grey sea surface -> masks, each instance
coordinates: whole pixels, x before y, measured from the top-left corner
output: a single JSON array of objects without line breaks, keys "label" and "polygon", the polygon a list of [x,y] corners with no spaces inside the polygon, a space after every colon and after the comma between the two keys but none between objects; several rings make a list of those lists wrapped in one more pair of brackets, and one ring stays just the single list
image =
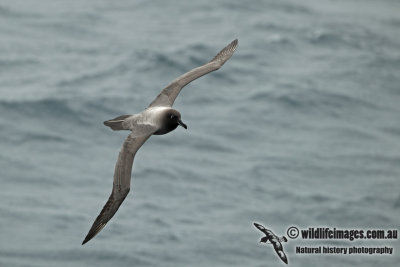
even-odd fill
[{"label": "grey sea surface", "polygon": [[[49,1],[1,0],[0,9],[0,266],[283,266],[271,245],[258,243],[263,235],[253,226],[253,222],[261,223],[278,235],[285,235],[289,226],[358,229],[400,229],[400,2],[392,0],[372,1],[345,0],[263,1]],[[121,145],[128,132],[113,132],[101,123],[118,115],[141,112],[167,84],[181,74],[210,60],[221,49],[235,38],[239,38],[239,47],[231,59],[218,71],[200,78],[183,89],[174,106],[180,113],[189,130],[179,128],[168,135],[151,137],[136,155],[133,171],[131,192],[117,213],[101,233],[83,247],[81,242],[111,193],[114,167]],[[291,239],[283,246],[291,266],[398,266],[400,251],[399,240],[312,240]],[[296,246],[323,246],[394,247],[394,255],[302,255],[294,253]]]}]

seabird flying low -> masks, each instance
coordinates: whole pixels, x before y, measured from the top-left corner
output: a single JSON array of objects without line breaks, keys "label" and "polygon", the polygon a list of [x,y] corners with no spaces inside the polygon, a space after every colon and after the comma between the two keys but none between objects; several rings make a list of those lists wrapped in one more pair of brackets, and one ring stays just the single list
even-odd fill
[{"label": "seabird flying low", "polygon": [[254,223],[255,227],[264,233],[266,235],[259,241],[262,243],[268,243],[272,244],[277,254],[281,260],[287,264],[288,264],[288,260],[283,250],[283,246],[282,246],[281,242],[287,242],[287,240],[285,236],[284,236],[280,238],[274,234],[271,230],[267,229],[263,226],[257,223]]},{"label": "seabird flying low", "polygon": [[162,135],[174,130],[179,126],[187,129],[186,124],[182,122],[180,113],[171,107],[182,88],[194,80],[206,74],[219,69],[232,55],[236,49],[239,41],[236,39],[218,53],[211,61],[184,74],[173,81],[166,87],[161,92],[145,110],[137,114],[131,115],[123,115],[113,119],[103,122],[113,130],[128,130],[132,131],[128,136],[124,142],[118,157],[115,168],[112,192],[107,202],[94,222],[83,242],[82,245],[86,243],[102,230],[107,223],[114,215],[130,191],[131,172],[134,158],[136,153],[139,149],[151,135]]}]

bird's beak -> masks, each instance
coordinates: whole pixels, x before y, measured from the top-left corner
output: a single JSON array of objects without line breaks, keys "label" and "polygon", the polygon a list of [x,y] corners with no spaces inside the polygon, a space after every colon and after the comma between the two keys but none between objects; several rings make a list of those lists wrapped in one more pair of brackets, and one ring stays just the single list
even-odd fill
[{"label": "bird's beak", "polygon": [[186,129],[187,129],[187,125],[184,123],[179,119],[177,120],[179,121],[177,121],[179,125]]}]

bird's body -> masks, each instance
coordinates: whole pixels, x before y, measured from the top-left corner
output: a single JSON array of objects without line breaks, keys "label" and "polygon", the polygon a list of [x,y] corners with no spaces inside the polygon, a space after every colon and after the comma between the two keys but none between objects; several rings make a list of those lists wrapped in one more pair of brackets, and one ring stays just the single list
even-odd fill
[{"label": "bird's body", "polygon": [[146,109],[139,113],[132,115],[123,115],[104,122],[104,124],[114,130],[128,130],[132,131],[125,140],[119,154],[114,173],[113,190],[107,202],[93,224],[82,244],[86,243],[102,230],[106,224],[114,215],[130,191],[131,174],[134,157],[139,149],[151,135],[162,135],[170,132],[181,126],[187,129],[187,125],[182,122],[180,113],[171,107],[182,88],[192,81],[208,73],[219,69],[232,55],[236,49],[238,42],[236,39],[217,54],[211,61],[184,74],[173,81],[165,88],[161,92]]},{"label": "bird's body", "polygon": [[158,135],[165,134],[177,128],[178,124],[169,124],[169,119],[171,115],[176,116],[180,118],[180,114],[177,110],[167,107],[150,107],[137,114],[131,115],[123,115],[111,120],[103,122],[107,126],[108,126],[114,130],[131,130],[134,137],[142,136],[148,134],[153,134]]}]

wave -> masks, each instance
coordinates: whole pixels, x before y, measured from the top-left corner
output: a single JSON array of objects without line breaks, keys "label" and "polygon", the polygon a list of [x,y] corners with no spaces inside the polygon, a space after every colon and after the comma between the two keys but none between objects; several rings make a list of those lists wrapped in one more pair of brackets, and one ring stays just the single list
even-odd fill
[{"label": "wave", "polygon": [[0,16],[2,16],[10,19],[15,18],[21,19],[22,18],[39,17],[41,16],[30,12],[23,12],[14,10],[7,7],[1,6],[0,7]]},{"label": "wave", "polygon": [[71,38],[78,38],[82,41],[83,40],[91,40],[101,38],[104,34],[95,30],[97,28],[94,26],[100,27],[103,20],[98,16],[87,14],[75,15],[72,20],[69,16],[63,17],[56,17],[52,18],[47,16],[47,14],[40,19],[30,22],[29,27],[32,29],[38,30],[41,34],[45,33],[54,36],[60,36],[60,38],[70,37]]},{"label": "wave", "polygon": [[96,117],[96,114],[115,114],[120,113],[119,106],[132,105],[132,99],[124,97],[102,97],[88,99],[76,98],[48,98],[36,100],[0,100],[0,110],[5,118],[9,117],[14,119],[17,116],[23,116],[31,119],[36,118],[44,120],[49,118],[53,118],[67,122],[64,120],[80,123],[88,123],[87,119],[91,117]]},{"label": "wave", "polygon": [[313,10],[305,6],[291,3],[278,2],[272,1],[258,1],[257,4],[250,5],[244,2],[231,2],[223,3],[221,6],[233,10],[239,10],[242,12],[256,12],[262,9],[274,10],[276,12],[281,12],[287,14],[300,14],[309,15],[314,13]]},{"label": "wave", "polygon": [[40,61],[36,59],[0,59],[0,69],[8,70],[11,68],[33,66],[39,65]]},{"label": "wave", "polygon": [[356,26],[349,24],[343,23],[345,24],[325,25],[321,27],[323,28],[316,29],[310,32],[306,36],[306,40],[310,43],[314,45],[336,48],[334,47],[345,47],[355,49],[367,49],[373,52],[383,44],[386,45],[392,43],[380,33],[373,32],[363,26]]},{"label": "wave", "polygon": [[21,101],[0,101],[0,109],[3,114],[8,114],[8,116],[22,115],[28,118],[37,117],[44,119],[52,117],[52,118],[69,119],[79,122],[81,120],[79,112],[70,107],[67,100],[55,99],[42,99],[44,100]]},{"label": "wave", "polygon": [[380,106],[372,102],[353,96],[329,90],[324,91],[315,89],[307,90],[299,88],[298,90],[288,91],[279,90],[266,92],[258,92],[253,94],[249,97],[249,101],[266,102],[284,107],[288,109],[296,110],[306,112],[312,112],[317,111],[339,116],[343,112],[345,112],[345,108],[354,109],[362,109],[381,110]]},{"label": "wave", "polygon": [[4,250],[0,251],[0,256],[5,259],[17,259],[20,261],[26,260],[45,263],[53,263],[51,265],[55,264],[56,265],[64,261],[68,262],[85,261],[104,262],[108,262],[112,263],[116,261],[132,265],[148,266],[149,262],[142,257],[134,256],[130,256],[125,253],[109,250],[98,250],[84,251],[81,249],[63,249],[59,250],[47,249],[39,248],[41,249],[33,249],[31,248],[26,250]]},{"label": "wave", "polygon": [[399,209],[400,207],[400,195],[394,202],[393,207],[397,209]]}]

